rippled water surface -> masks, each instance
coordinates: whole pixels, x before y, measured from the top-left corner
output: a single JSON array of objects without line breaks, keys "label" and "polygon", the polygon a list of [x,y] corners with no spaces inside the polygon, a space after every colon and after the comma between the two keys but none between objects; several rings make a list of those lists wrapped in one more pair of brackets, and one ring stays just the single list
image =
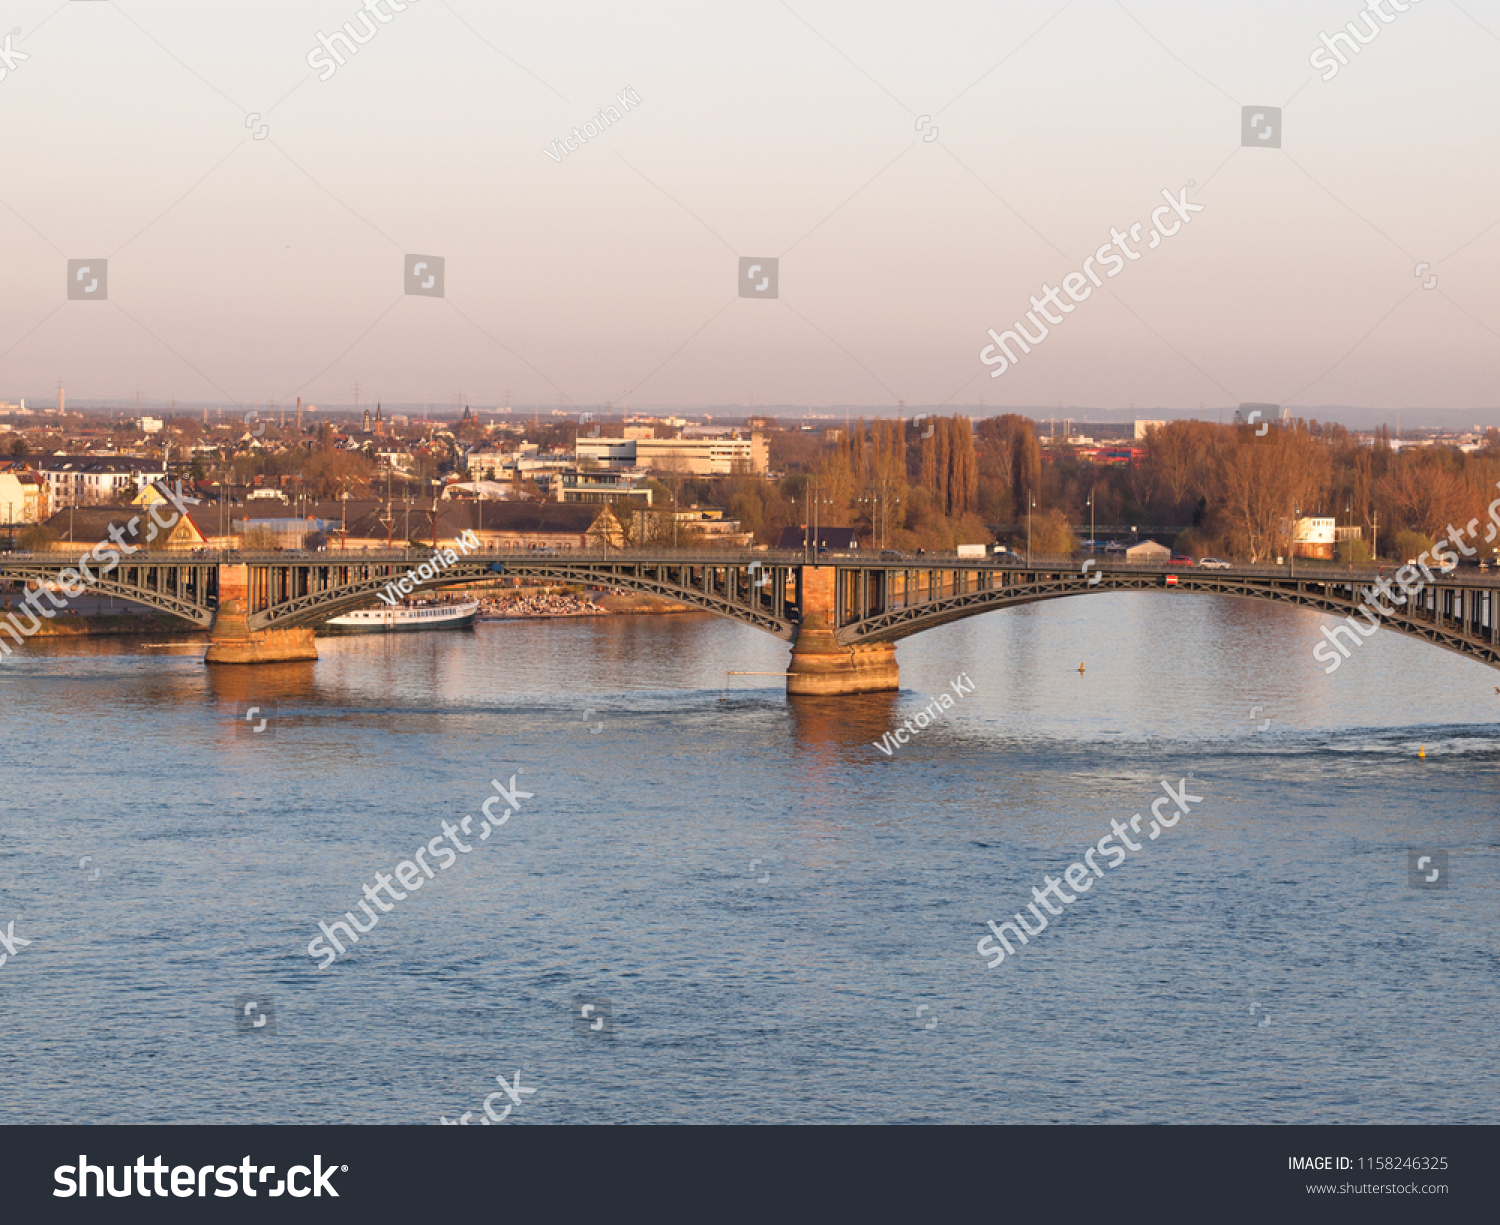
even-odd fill
[{"label": "rippled water surface", "polygon": [[[321,640],[317,664],[207,669],[199,646],[105,641],[34,645],[0,664],[0,930],[31,941],[0,966],[0,1116],[7,1122],[433,1122],[480,1110],[500,1074],[533,1088],[508,1123],[608,1121],[1344,1122],[1500,1121],[1495,1019],[1500,1013],[1500,672],[1417,642],[1380,633],[1329,677],[1310,657],[1323,618],[1298,610],[1164,594],[1114,594],[992,613],[903,641],[899,695],[787,702],[779,677],[724,674],[784,669],[786,645],[743,627],[699,615],[491,623],[463,633]],[[988,969],[975,944],[1103,835],[1190,772],[1201,805],[1103,879],[1000,967]],[[508,823],[398,903],[347,954],[323,971],[305,948],[377,879],[461,819],[514,774],[531,797]],[[888,757],[872,746],[963,673],[975,689]],[[1421,891],[1408,884],[1408,851],[1447,851],[1451,887]],[[236,998],[274,1002],[274,1033],[236,1031]],[[574,998],[607,999],[613,1033],[575,1030]],[[268,721],[259,736],[239,716],[253,704]]]}]

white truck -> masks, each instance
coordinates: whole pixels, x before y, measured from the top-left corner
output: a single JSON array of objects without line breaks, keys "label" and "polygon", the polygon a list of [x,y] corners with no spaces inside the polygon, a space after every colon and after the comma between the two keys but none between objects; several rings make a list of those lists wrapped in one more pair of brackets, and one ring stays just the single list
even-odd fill
[{"label": "white truck", "polygon": [[956,547],[956,555],[961,558],[984,558],[988,553],[988,546],[981,544],[961,544]]}]

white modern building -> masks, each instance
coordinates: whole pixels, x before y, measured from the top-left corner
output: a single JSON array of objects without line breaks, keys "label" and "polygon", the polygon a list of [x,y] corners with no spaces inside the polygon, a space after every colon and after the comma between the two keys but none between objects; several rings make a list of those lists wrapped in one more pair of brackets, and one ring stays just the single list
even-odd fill
[{"label": "white modern building", "polygon": [[620,468],[635,468],[636,447],[640,440],[610,437],[591,437],[579,436],[575,442],[575,458],[579,465],[591,463],[605,467]]},{"label": "white modern building", "polygon": [[35,466],[48,487],[49,505],[52,513],[74,506],[97,505],[119,505],[129,503],[145,485],[167,478],[164,461],[130,456],[99,457],[54,455],[38,461]]},{"label": "white modern building", "polygon": [[578,438],[575,445],[578,463],[594,462],[609,467],[638,467],[657,472],[696,476],[729,475],[739,472],[765,473],[769,466],[767,441],[762,435],[752,437],[675,439]]},{"label": "white modern building", "polygon": [[548,487],[548,497],[556,501],[589,504],[603,504],[634,498],[649,507],[653,501],[653,491],[645,485],[646,473],[636,470],[607,468],[595,470],[572,469],[552,475]]}]

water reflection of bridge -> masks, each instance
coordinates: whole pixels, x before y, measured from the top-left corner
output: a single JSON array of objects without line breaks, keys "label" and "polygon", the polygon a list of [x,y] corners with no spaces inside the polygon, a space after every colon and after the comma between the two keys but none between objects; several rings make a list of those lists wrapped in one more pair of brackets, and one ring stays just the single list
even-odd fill
[{"label": "water reflection of bridge", "polygon": [[[994,609],[1058,598],[1124,591],[1166,591],[1267,600],[1346,617],[1366,605],[1382,626],[1500,666],[1500,619],[1496,610],[1497,582],[1480,573],[1438,575],[1403,603],[1401,593],[1367,602],[1366,589],[1378,580],[1376,571],[1239,567],[1227,570],[1175,569],[1108,562],[1083,569],[1071,559],[1039,560],[1030,565],[936,555],[901,557],[846,554],[809,561],[801,552],[609,551],[559,553],[504,551],[461,555],[412,586],[425,592],[504,576],[528,583],[588,584],[661,596],[742,622],[793,644],[787,691],[793,694],[849,694],[897,688],[896,641],[910,634]],[[430,551],[348,553],[133,554],[107,574],[91,571],[92,582],[62,567],[59,554],[0,555],[0,580],[52,582],[131,600],[211,629],[209,663],[254,663],[316,658],[313,629],[333,615],[375,603],[378,593],[428,560]],[[30,601],[45,613],[50,601],[39,591]]]}]

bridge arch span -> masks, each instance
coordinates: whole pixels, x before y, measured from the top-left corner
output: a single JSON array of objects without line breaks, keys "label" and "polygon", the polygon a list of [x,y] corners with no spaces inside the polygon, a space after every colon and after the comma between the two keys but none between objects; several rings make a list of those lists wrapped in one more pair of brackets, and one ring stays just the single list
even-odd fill
[{"label": "bridge arch span", "polygon": [[[714,559],[710,561],[650,562],[622,559],[617,553],[613,560],[490,555],[460,559],[432,579],[418,584],[416,591],[434,591],[501,578],[515,578],[531,584],[592,585],[662,597],[732,619],[787,641],[796,636],[796,601],[788,599],[786,567],[767,568],[762,575],[744,563]],[[374,603],[393,578],[406,574],[409,567],[397,567],[394,575],[383,565],[380,573],[356,576],[339,585],[287,597],[249,615],[251,630],[277,629],[319,624],[330,617]]]},{"label": "bridge arch span", "polygon": [[[218,565],[211,561],[168,568],[123,561],[106,575],[98,563],[88,565],[95,581],[83,583],[89,594],[107,596],[141,604],[163,613],[183,618],[200,627],[208,627],[214,619],[214,603],[217,593]],[[47,584],[56,582],[61,571],[77,570],[76,559],[61,555],[55,557],[32,557],[0,561],[0,578],[13,582]],[[53,607],[44,596],[32,602],[49,609]]]},{"label": "bridge arch span", "polygon": [[[1500,668],[1500,586],[1489,580],[1462,581],[1451,578],[1425,586],[1403,605],[1378,595],[1372,602],[1365,592],[1379,576],[1297,578],[1282,570],[1249,574],[1121,569],[1011,570],[1001,585],[976,585],[970,590],[962,583],[910,603],[899,599],[890,605],[842,620],[836,636],[841,644],[895,642],[921,631],[999,609],[1063,598],[1127,591],[1206,595],[1258,600],[1304,608],[1340,618],[1356,618],[1369,629],[1365,608],[1380,626]],[[1343,641],[1350,642],[1355,631],[1343,627]],[[1339,626],[1324,633],[1340,634]]]}]

